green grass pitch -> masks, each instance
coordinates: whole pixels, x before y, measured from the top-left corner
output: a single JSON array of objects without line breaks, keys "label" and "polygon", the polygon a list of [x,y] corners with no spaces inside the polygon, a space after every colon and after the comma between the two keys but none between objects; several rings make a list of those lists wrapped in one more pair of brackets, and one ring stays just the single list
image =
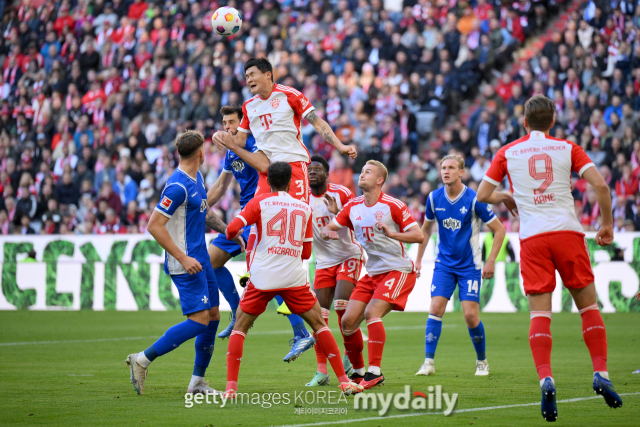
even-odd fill
[{"label": "green grass pitch", "polygon": [[[528,344],[529,314],[482,314],[487,336],[487,354],[491,369],[490,377],[475,377],[475,354],[461,313],[446,313],[436,359],[436,376],[414,377],[423,359],[425,313],[392,313],[384,319],[387,335],[382,369],[388,384],[368,392],[385,393],[404,391],[404,386],[426,393],[430,385],[441,385],[444,392],[459,394],[456,410],[463,410],[448,417],[433,412],[413,417],[418,411],[391,410],[385,418],[379,418],[376,411],[353,409],[353,396],[338,405],[317,403],[296,408],[293,401],[294,393],[309,390],[303,386],[315,373],[315,356],[312,349],[292,364],[282,362],[291,335],[288,321],[270,310],[258,320],[246,339],[239,381],[240,391],[250,393],[291,393],[292,403],[263,408],[252,404],[220,406],[201,404],[186,409],[184,396],[190,378],[194,356],[193,340],[154,362],[149,371],[145,397],[134,393],[124,361],[127,355],[144,349],[168,328],[182,319],[177,312],[0,312],[0,425],[101,425],[252,426],[296,425],[409,426],[419,425],[484,426],[545,425],[539,410],[540,391]],[[640,368],[640,331],[638,314],[604,314],[609,346],[609,372],[618,392],[626,394],[622,409],[610,410],[601,397],[559,403],[558,425],[636,425],[640,423],[640,375],[631,372]],[[582,339],[580,318],[578,314],[555,313],[552,323],[553,343],[552,366],[560,400],[595,396],[591,388],[591,360]],[[228,341],[217,340],[215,352],[206,377],[215,389],[224,389],[226,378],[226,350]],[[299,415],[294,411],[308,408],[345,408],[347,415]],[[332,312],[330,324],[341,349],[343,344]],[[335,376],[331,373],[332,385],[321,390],[337,390]],[[504,405],[521,405],[516,407],[486,409]],[[221,329],[228,324],[224,312]],[[6,345],[25,342],[40,342],[36,344]]]}]

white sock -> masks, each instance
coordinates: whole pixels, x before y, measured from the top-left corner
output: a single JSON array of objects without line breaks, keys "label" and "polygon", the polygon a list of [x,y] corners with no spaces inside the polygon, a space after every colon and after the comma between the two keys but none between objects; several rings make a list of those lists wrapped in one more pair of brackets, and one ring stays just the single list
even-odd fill
[{"label": "white sock", "polygon": [[597,372],[598,375],[599,373],[601,377],[607,380],[609,380],[609,376],[608,371],[596,371],[595,373],[594,371],[594,376]]},{"label": "white sock", "polygon": [[368,372],[372,373],[375,375],[380,375],[381,373],[380,367],[374,366],[369,366]]},{"label": "white sock", "polygon": [[192,377],[189,386],[190,387],[200,384],[204,382],[204,377],[196,376],[197,375],[192,375]]},{"label": "white sock", "polygon": [[365,368],[357,368],[359,369],[354,369],[354,373],[358,374],[359,375],[364,376],[365,372]]},{"label": "white sock", "polygon": [[424,363],[428,363],[433,365],[434,363],[434,359],[432,358],[425,358],[425,359]]},{"label": "white sock", "polygon": [[151,362],[146,356],[143,350],[142,352],[138,353],[137,360],[136,358],[137,363],[138,363],[145,368],[147,368],[151,363]]},{"label": "white sock", "polygon": [[540,383],[541,388],[543,384],[546,379],[546,378],[550,378],[553,384],[555,385],[555,382],[553,378],[551,377],[547,377],[542,379],[541,378]]}]

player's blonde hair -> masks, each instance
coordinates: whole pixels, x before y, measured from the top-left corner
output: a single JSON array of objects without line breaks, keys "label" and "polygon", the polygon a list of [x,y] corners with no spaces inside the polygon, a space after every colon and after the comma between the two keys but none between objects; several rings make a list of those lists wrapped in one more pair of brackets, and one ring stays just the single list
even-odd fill
[{"label": "player's blonde hair", "polygon": [[459,170],[463,170],[464,168],[465,162],[463,157],[459,155],[455,154],[450,154],[445,156],[440,160],[440,165],[441,167],[445,160],[454,160],[457,162]]},{"label": "player's blonde hair", "polygon": [[388,171],[385,165],[382,163],[376,160],[370,160],[365,163],[368,164],[373,165],[379,168],[382,173],[382,175],[384,179],[383,184],[385,183],[388,177]]}]

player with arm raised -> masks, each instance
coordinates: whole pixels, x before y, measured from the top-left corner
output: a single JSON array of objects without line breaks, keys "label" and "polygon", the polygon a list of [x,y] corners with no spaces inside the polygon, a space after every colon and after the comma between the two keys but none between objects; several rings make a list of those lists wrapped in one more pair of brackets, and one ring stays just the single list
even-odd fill
[{"label": "player with arm raised", "polygon": [[[337,238],[333,233],[346,226],[354,231],[358,241],[367,253],[366,269],[368,274],[358,281],[349,301],[346,311],[342,319],[342,327],[347,353],[354,369],[352,379],[368,389],[384,383],[384,377],[381,372],[381,362],[386,336],[382,320],[384,316],[393,310],[403,311],[416,280],[414,265],[407,253],[406,243],[423,243],[423,235],[418,225],[411,216],[406,205],[402,202],[383,193],[382,188],[388,174],[386,167],[381,162],[370,160],[365,165],[359,178],[358,187],[363,191],[363,195],[350,201],[323,230],[322,238]],[[369,335],[368,346],[369,368],[366,374],[362,355],[363,341],[359,325],[366,318]]]},{"label": "player with arm raised", "polygon": [[[173,350],[186,341],[195,337],[196,355],[192,379],[188,388],[188,393],[216,393],[203,379],[212,356],[219,320],[219,295],[216,277],[208,256],[205,238],[205,225],[221,233],[226,233],[226,226],[208,207],[204,181],[199,169],[205,158],[202,135],[196,131],[186,131],[177,138],[176,147],[180,157],[180,165],[169,179],[148,224],[148,231],[165,251],[164,269],[178,289],[183,315],[187,316],[187,320],[172,327],[148,349],[128,356],[126,362],[130,368],[131,381],[138,394],[145,394],[145,381],[148,367],[154,359]],[[242,252],[245,244],[241,237],[234,239]]]},{"label": "player with arm raised", "polygon": [[596,236],[596,244],[607,247],[613,240],[613,225],[610,190],[600,173],[581,147],[571,142],[550,137],[549,131],[554,125],[555,103],[547,97],[538,94],[525,103],[525,127],[529,134],[499,149],[477,192],[478,201],[494,204],[503,201],[509,202],[510,195],[494,191],[504,178],[508,178],[520,219],[521,259],[521,274],[531,313],[529,342],[540,381],[542,396],[542,415],[548,422],[557,420],[556,391],[550,365],[552,341],[550,326],[552,314],[552,293],[556,286],[555,270],[558,270],[564,284],[569,290],[582,318],[583,338],[589,350],[593,365],[593,390],[603,396],[607,404],[614,409],[623,405],[610,380],[607,370],[607,346],[605,326],[599,311],[590,258],[582,226],[576,217],[571,189],[571,172],[583,176],[594,189],[602,216],[602,225]]},{"label": "player with arm raised", "polygon": [[[240,197],[240,205],[242,210],[255,195],[258,182],[258,172],[235,153],[226,149],[226,153],[222,172],[207,194],[209,206],[212,206],[220,200],[226,192],[234,176],[241,188]],[[230,305],[232,312],[232,321],[217,337],[222,338],[229,338],[235,323],[236,309],[239,303],[239,298],[232,275],[224,265],[232,258],[241,253],[240,248],[236,243],[227,239],[225,234],[221,233],[210,244],[208,250],[221,292]],[[233,135],[237,134],[237,129],[243,118],[241,106],[226,106],[221,109],[225,130]],[[293,328],[295,345],[293,347],[301,351],[296,357],[306,348],[310,348],[310,345],[302,346],[297,341],[306,341],[310,336],[305,327],[302,319],[296,315],[287,316]],[[245,141],[243,149],[251,153],[258,151],[253,135],[249,135]],[[243,240],[247,243],[251,227],[246,227],[242,235]],[[248,267],[251,253],[247,253],[247,265]]]},{"label": "player with arm raised", "polygon": [[340,383],[341,390],[347,394],[357,393],[363,390],[361,386],[350,381],[344,371],[337,344],[322,317],[321,310],[314,293],[307,280],[307,272],[301,261],[311,256],[313,236],[312,225],[312,211],[309,205],[293,198],[288,193],[291,182],[291,166],[284,162],[273,162],[268,169],[268,183],[272,192],[256,197],[250,201],[237,218],[232,221],[227,230],[227,238],[232,238],[240,233],[242,228],[255,224],[257,229],[257,241],[251,261],[251,277],[244,291],[237,313],[236,323],[229,342],[227,356],[227,383],[225,395],[231,398],[236,397],[238,376],[246,334],[258,316],[264,312],[268,303],[276,295],[280,295],[293,313],[300,314],[312,328]]},{"label": "player with arm raised", "polygon": [[[323,228],[334,219],[336,214],[355,196],[344,186],[332,184],[327,182],[329,174],[329,164],[322,156],[314,155],[308,168],[309,172],[309,183],[311,190],[309,203],[313,211],[313,224],[314,246],[316,261],[316,267],[313,287],[320,305],[324,322],[328,323],[331,306],[335,296],[335,308],[341,329],[341,321],[351,294],[360,275],[363,256],[362,249],[355,239],[354,232],[347,228],[340,229],[335,236],[338,240],[324,240],[321,236]],[[317,372],[307,386],[317,386],[330,384],[327,369],[327,358],[318,343],[315,347],[318,365]],[[343,358],[343,364],[349,376],[352,372],[352,367],[346,354]]]},{"label": "player with arm raised", "polygon": [[[445,186],[430,193],[426,204],[425,221],[422,228],[424,242],[419,245],[416,263],[416,270],[419,278],[425,250],[431,236],[433,225],[437,222],[438,243],[437,255],[431,288],[431,302],[425,335],[425,361],[416,375],[435,375],[434,358],[438,341],[441,335],[442,319],[447,305],[458,284],[458,293],[468,330],[477,355],[475,376],[489,376],[489,367],[485,354],[485,333],[483,324],[479,317],[479,299],[482,279],[492,279],[495,268],[495,261],[505,236],[505,230],[489,206],[476,200],[476,193],[462,183],[462,177],[465,173],[463,157],[456,155],[447,155],[440,162],[442,180]],[[483,268],[479,233],[482,222],[486,224],[495,235],[490,254]]]}]

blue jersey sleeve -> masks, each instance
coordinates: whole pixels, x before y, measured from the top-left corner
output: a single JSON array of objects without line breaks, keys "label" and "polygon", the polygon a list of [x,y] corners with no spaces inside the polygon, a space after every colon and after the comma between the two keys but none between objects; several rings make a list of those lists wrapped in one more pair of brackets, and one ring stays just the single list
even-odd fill
[{"label": "blue jersey sleeve", "polygon": [[223,161],[223,165],[222,170],[225,172],[232,172],[232,169],[230,161],[229,150],[227,150],[227,153]]},{"label": "blue jersey sleeve", "polygon": [[490,206],[485,203],[479,202],[474,198],[474,209],[475,213],[484,223],[488,223],[494,220],[496,217],[492,210]]},{"label": "blue jersey sleeve", "polygon": [[431,222],[435,221],[435,213],[433,209],[433,193],[434,192],[430,193],[427,199],[425,213],[425,220]]},{"label": "blue jersey sleeve", "polygon": [[187,195],[187,191],[183,185],[174,182],[166,185],[161,195],[160,201],[156,207],[156,210],[165,216],[170,218],[173,215],[177,208],[185,202]]}]

